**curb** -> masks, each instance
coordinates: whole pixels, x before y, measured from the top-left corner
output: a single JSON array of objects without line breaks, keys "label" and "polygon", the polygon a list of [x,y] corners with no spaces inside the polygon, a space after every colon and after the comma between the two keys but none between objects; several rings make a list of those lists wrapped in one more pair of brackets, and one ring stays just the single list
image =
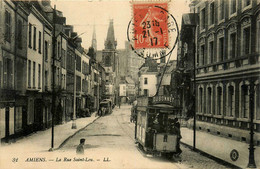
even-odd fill
[{"label": "curb", "polygon": [[193,151],[199,153],[204,156],[215,161],[220,164],[225,165],[223,166],[229,167],[233,169],[242,169],[242,168],[231,163],[219,158],[205,152],[196,148],[197,149],[193,150],[193,146],[190,145],[181,141],[180,142],[181,144],[187,147]]},{"label": "curb", "polygon": [[90,125],[94,123],[96,120],[100,118],[100,116],[98,116],[98,117],[84,127],[78,130],[70,136],[65,139],[58,147],[59,148],[55,148],[54,150],[58,150],[64,146],[67,142],[67,141],[73,137],[78,133],[86,128]]}]

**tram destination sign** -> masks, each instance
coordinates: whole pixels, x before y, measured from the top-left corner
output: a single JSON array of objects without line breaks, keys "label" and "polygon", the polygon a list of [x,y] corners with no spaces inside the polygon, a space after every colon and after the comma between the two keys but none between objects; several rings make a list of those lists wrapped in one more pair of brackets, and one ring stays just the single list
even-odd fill
[{"label": "tram destination sign", "polygon": [[163,103],[167,103],[172,104],[174,100],[175,99],[169,96],[154,96],[153,99],[153,104]]},{"label": "tram destination sign", "polygon": [[173,97],[169,96],[154,96],[152,100],[152,104],[162,104],[163,103],[173,105],[175,102],[176,101]]}]

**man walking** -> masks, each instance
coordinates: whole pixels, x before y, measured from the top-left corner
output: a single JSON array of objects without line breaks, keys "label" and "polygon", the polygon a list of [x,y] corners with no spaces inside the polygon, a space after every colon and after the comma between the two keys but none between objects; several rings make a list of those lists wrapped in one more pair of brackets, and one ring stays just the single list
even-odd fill
[{"label": "man walking", "polygon": [[83,139],[80,139],[80,144],[77,146],[76,151],[77,154],[84,154],[84,149],[85,139],[81,138]]}]

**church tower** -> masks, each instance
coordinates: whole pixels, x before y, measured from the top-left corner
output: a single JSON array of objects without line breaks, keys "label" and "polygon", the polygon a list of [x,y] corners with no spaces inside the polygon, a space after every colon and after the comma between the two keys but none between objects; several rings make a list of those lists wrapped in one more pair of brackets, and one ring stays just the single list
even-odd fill
[{"label": "church tower", "polygon": [[106,93],[105,91],[106,98],[110,98],[113,102],[114,103],[118,103],[119,89],[118,81],[118,77],[120,77],[118,71],[118,58],[116,49],[117,43],[115,39],[114,29],[113,20],[111,19],[109,23],[108,32],[107,30],[107,35],[106,39],[104,43],[105,49],[102,50],[102,63],[105,69],[106,73]]},{"label": "church tower", "polygon": [[111,19],[109,25],[108,31],[107,33],[107,37],[105,41],[105,49],[115,50],[117,45],[117,41],[115,40],[114,29],[113,23],[113,19]]},{"label": "church tower", "polygon": [[113,24],[113,20],[111,18],[109,25],[106,39],[104,45],[105,45],[105,49],[102,52],[102,62],[105,68],[106,67],[110,67],[109,70],[110,71],[114,72],[116,68],[116,61],[117,63],[116,55],[116,51],[117,41],[115,39],[114,28]]},{"label": "church tower", "polygon": [[97,45],[96,34],[95,25],[94,25],[92,37],[92,43],[91,47],[94,48],[95,53],[97,50]]}]

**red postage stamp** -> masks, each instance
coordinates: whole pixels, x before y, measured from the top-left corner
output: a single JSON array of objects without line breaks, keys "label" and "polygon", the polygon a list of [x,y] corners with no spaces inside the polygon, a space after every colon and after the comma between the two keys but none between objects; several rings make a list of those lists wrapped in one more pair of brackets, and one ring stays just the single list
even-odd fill
[{"label": "red postage stamp", "polygon": [[167,23],[168,17],[168,13],[166,12],[168,7],[168,3],[166,2],[161,3],[157,2],[159,3],[133,3],[133,12],[134,18],[133,16],[134,34],[134,40],[135,38],[134,47],[135,49],[148,48],[164,48],[168,47],[168,28]]}]

